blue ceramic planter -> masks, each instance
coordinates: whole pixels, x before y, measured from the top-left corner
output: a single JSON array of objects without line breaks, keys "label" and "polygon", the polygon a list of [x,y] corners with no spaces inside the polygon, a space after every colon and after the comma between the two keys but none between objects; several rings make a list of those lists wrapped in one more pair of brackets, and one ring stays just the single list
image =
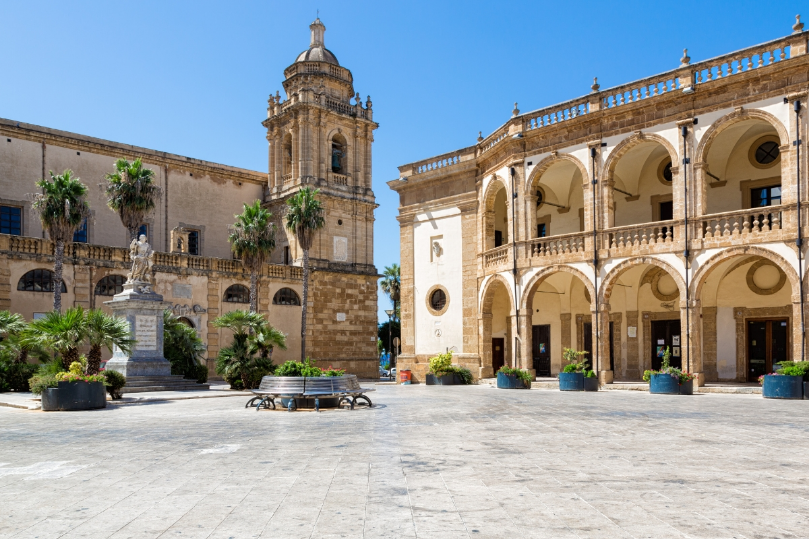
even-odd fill
[{"label": "blue ceramic planter", "polygon": [[680,388],[679,379],[671,376],[668,374],[652,374],[650,381],[650,393],[655,394],[680,394]]},{"label": "blue ceramic planter", "polygon": [[559,387],[561,391],[584,391],[584,377],[583,373],[559,373]]},{"label": "blue ceramic planter", "polygon": [[799,376],[769,375],[765,375],[762,390],[763,398],[786,399],[803,399],[803,378]]},{"label": "blue ceramic planter", "polygon": [[497,374],[497,388],[504,389],[530,389],[530,382],[527,384],[525,383],[514,375],[510,375],[499,372]]}]

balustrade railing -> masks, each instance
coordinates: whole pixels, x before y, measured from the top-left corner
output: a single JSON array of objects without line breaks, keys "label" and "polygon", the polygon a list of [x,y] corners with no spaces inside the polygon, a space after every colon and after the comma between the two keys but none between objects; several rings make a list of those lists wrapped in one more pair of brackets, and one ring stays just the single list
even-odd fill
[{"label": "balustrade railing", "polygon": [[347,186],[348,184],[348,176],[346,175],[335,173],[331,173],[331,177],[332,181],[333,184]]},{"label": "balustrade railing", "polygon": [[609,250],[620,252],[625,249],[633,249],[649,245],[654,246],[673,243],[677,239],[675,235],[676,229],[680,222],[678,221],[663,221],[659,222],[633,225],[622,227],[610,228],[603,232],[607,235]]},{"label": "balustrade railing", "polygon": [[697,237],[707,242],[712,240],[729,239],[735,237],[744,238],[758,235],[762,235],[782,229],[784,214],[783,208],[775,207],[760,208],[709,215],[700,218],[697,228]]},{"label": "balustrade railing", "polygon": [[339,113],[346,114],[351,114],[355,112],[355,106],[338,99],[326,96],[325,103],[326,107]]},{"label": "balustrade railing", "polygon": [[679,87],[679,79],[671,72],[648,78],[605,90],[602,93],[601,104],[603,109],[615,108],[622,105],[665,94],[669,92],[673,91]]},{"label": "balustrade railing", "polygon": [[487,268],[493,267],[504,263],[509,260],[510,249],[510,245],[506,245],[495,248],[484,253],[483,257],[484,261],[484,267]]},{"label": "balustrade railing", "polygon": [[765,44],[700,62],[694,66],[694,83],[699,84],[760,68],[787,59],[791,52],[791,45],[783,40]]},{"label": "balustrade railing", "polygon": [[540,238],[528,241],[530,257],[534,258],[551,257],[565,254],[586,252],[585,239],[593,233],[583,232],[578,233]]},{"label": "balustrade railing", "polygon": [[507,137],[508,133],[508,127],[504,127],[491,135],[481,143],[482,145],[480,151],[481,154],[486,152],[493,147],[498,143]]},{"label": "balustrade railing", "polygon": [[522,115],[524,122],[523,126],[526,131],[535,129],[546,126],[552,125],[581,116],[590,112],[589,99],[585,97],[548,107]]}]

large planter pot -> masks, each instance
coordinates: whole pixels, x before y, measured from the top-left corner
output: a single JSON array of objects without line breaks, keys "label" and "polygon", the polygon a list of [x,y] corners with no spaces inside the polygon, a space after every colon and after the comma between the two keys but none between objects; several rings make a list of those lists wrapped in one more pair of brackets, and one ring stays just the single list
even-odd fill
[{"label": "large planter pot", "polygon": [[679,385],[679,393],[682,395],[693,395],[694,391],[694,384],[695,380],[692,380]]},{"label": "large planter pot", "polygon": [[769,375],[765,375],[762,390],[763,398],[786,399],[803,399],[803,380],[801,376]]},{"label": "large planter pot", "polygon": [[42,409],[46,411],[73,411],[97,409],[105,408],[107,403],[106,398],[106,388],[102,382],[58,382],[58,388],[50,388],[45,390],[42,395]]},{"label": "large planter pot", "polygon": [[802,397],[806,400],[809,400],[809,382],[804,382],[803,385],[803,393],[804,397]]},{"label": "large planter pot", "polygon": [[426,376],[426,385],[463,385],[463,380],[459,375],[455,374],[449,374],[438,376],[428,373]]},{"label": "large planter pot", "polygon": [[584,391],[584,377],[583,373],[563,373],[559,373],[559,387],[561,391]]},{"label": "large planter pot", "polygon": [[652,374],[650,381],[650,393],[655,394],[680,394],[680,388],[679,379],[667,374]]},{"label": "large planter pot", "polygon": [[583,381],[584,385],[584,391],[599,391],[599,382],[597,377],[585,377]]},{"label": "large planter pot", "polygon": [[531,385],[531,381],[524,382],[515,375],[510,375],[499,372],[497,374],[497,388],[504,389],[530,389]]}]

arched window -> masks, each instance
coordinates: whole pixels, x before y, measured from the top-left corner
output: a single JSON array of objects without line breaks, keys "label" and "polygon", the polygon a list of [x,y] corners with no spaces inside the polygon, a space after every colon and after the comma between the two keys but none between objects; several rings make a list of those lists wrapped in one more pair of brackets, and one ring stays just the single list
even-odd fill
[{"label": "arched window", "polygon": [[[28,272],[19,280],[17,287],[17,291],[50,292],[54,292],[54,275],[52,271],[45,269],[36,269]],[[61,292],[66,294],[67,290],[63,281],[61,287]]]},{"label": "arched window", "polygon": [[292,138],[290,134],[287,134],[284,138],[282,144],[282,175],[286,176],[291,175],[292,169],[292,158],[293,160],[292,151]]},{"label": "arched window", "polygon": [[239,284],[234,284],[227,288],[225,292],[224,299],[225,302],[240,303],[250,303],[250,293],[248,288]]},{"label": "arched window", "polygon": [[331,145],[331,151],[332,155],[331,168],[333,173],[345,174],[345,160],[347,147],[345,139],[339,134],[333,137]]},{"label": "arched window", "polygon": [[300,298],[294,290],[287,288],[282,288],[276,292],[273,298],[273,305],[287,305],[300,306],[301,304]]},{"label": "arched window", "polygon": [[179,321],[193,329],[196,329],[194,324],[192,321],[185,317],[181,317],[180,316]]},{"label": "arched window", "polygon": [[95,288],[95,294],[102,296],[113,296],[123,291],[123,285],[125,282],[125,277],[118,275],[108,275],[101,279],[97,284]]}]

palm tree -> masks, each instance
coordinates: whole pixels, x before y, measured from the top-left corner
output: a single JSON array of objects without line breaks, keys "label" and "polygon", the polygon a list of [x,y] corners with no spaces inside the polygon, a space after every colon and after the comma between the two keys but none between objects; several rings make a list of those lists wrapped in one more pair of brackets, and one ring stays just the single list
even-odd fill
[{"label": "palm tree", "polygon": [[63,280],[63,261],[65,242],[72,241],[75,232],[90,214],[89,208],[84,198],[87,192],[87,188],[78,177],[73,177],[72,170],[66,170],[61,174],[55,174],[50,170],[51,180],[43,179],[36,182],[37,187],[41,188],[41,192],[34,196],[33,207],[39,215],[42,225],[55,245],[54,256],[54,296],[53,307],[55,311],[61,311],[61,291]]},{"label": "palm tree", "polygon": [[105,175],[106,184],[101,184],[105,189],[108,207],[119,214],[122,224],[127,228],[130,238],[130,242],[137,237],[139,229],[148,213],[152,211],[162,194],[161,188],[155,184],[155,173],[150,169],[143,167],[142,161],[139,157],[131,163],[127,159],[120,158],[115,163],[115,171]]},{"label": "palm tree", "polygon": [[[395,310],[397,310],[397,304],[400,298],[401,285],[400,274],[400,265],[394,262],[391,266],[386,266],[383,273],[383,278],[380,282],[380,286],[383,292],[388,295],[393,304]],[[396,315],[398,319],[398,311]]]},{"label": "palm tree", "polygon": [[233,331],[233,343],[229,346],[221,349],[217,358],[216,371],[228,381],[240,378],[245,388],[250,388],[250,372],[254,362],[254,353],[251,353],[249,339],[251,332],[261,332],[267,324],[263,316],[257,313],[243,310],[235,310],[224,314],[214,320],[214,326],[220,328],[226,328]]},{"label": "palm tree", "polygon": [[306,358],[305,348],[306,320],[308,301],[309,251],[312,245],[315,232],[325,226],[324,209],[320,202],[315,196],[320,192],[309,187],[304,187],[286,201],[288,206],[286,217],[286,228],[294,233],[299,244],[303,251],[303,290],[301,336],[301,362]]},{"label": "palm tree", "polygon": [[172,364],[172,374],[184,375],[186,378],[199,378],[199,366],[205,365],[204,354],[206,348],[195,329],[189,326],[172,313],[171,309],[165,309],[164,314],[163,334],[164,338],[164,357]]},{"label": "palm tree", "polygon": [[7,311],[0,311],[0,349],[5,353],[7,357],[13,358],[14,363],[23,364],[27,363],[29,355],[42,362],[46,362],[49,358],[48,352],[42,347],[25,341],[25,336],[28,329],[28,325],[20,314],[14,313]]},{"label": "palm tree", "polygon": [[86,338],[91,348],[87,356],[87,374],[98,374],[100,366],[102,347],[106,347],[112,353],[114,345],[128,354],[135,342],[131,337],[129,324],[126,319],[109,315],[99,309],[91,309],[86,312]]},{"label": "palm tree", "polygon": [[267,259],[275,248],[275,226],[271,221],[272,215],[268,210],[261,208],[261,202],[257,199],[253,205],[244,204],[243,213],[234,216],[236,220],[228,239],[235,256],[241,260],[244,267],[249,270],[251,275],[250,288],[250,312],[257,312],[257,279]]},{"label": "palm tree", "polygon": [[286,335],[276,328],[267,324],[265,327],[259,328],[253,336],[249,340],[249,348],[252,353],[257,353],[263,360],[270,360],[273,349],[277,347],[283,350],[287,350],[286,341]]},{"label": "palm tree", "polygon": [[78,306],[67,310],[64,314],[58,311],[49,312],[44,317],[31,322],[28,329],[25,333],[24,342],[31,346],[41,346],[53,350],[61,356],[63,366],[66,372],[73,362],[78,362],[80,358],[79,347],[86,341],[88,334],[87,320],[82,306]]}]

